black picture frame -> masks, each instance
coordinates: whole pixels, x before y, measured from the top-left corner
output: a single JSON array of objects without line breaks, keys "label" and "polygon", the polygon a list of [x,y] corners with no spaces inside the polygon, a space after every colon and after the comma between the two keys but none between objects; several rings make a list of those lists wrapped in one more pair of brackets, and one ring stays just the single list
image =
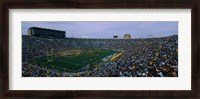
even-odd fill
[{"label": "black picture frame", "polygon": [[[145,98],[152,99],[156,98],[157,99],[179,99],[177,98],[184,99],[200,99],[200,72],[199,68],[200,62],[199,58],[200,36],[200,0],[131,0],[86,0],[55,0],[57,1],[51,0],[37,0],[33,1],[25,0],[4,0],[0,2],[1,26],[0,25],[1,56],[1,63],[0,84],[1,92],[0,90],[1,98],[11,98],[67,98],[84,98],[88,97],[93,98],[110,98],[114,97],[121,98],[134,98],[141,99]],[[33,91],[35,90],[29,91],[17,91],[9,90],[8,86],[9,82],[8,59],[9,51],[8,42],[9,32],[8,11],[12,8],[18,8],[22,9],[29,8],[40,8],[44,9],[49,8],[53,9],[56,8],[74,8],[89,9],[87,8],[94,9],[117,9],[128,8],[133,9],[137,8],[144,9],[151,9],[155,8],[157,9],[166,8],[170,8],[181,9],[188,8],[192,10],[192,29],[191,27],[192,33],[192,62],[192,90],[186,91],[182,90],[178,91],[169,91],[165,90],[161,91],[151,91],[147,90],[143,91],[137,90],[139,91],[134,91],[130,90],[126,91],[118,91],[114,90],[114,91],[109,90],[99,91],[100,90],[90,91],[85,90],[83,91],[79,90],[71,91]]]}]

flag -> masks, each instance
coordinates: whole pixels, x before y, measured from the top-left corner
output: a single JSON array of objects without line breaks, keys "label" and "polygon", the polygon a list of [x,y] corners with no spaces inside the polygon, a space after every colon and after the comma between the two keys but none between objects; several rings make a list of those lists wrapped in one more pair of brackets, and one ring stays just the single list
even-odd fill
[{"label": "flag", "polygon": [[158,58],[159,54],[157,51],[155,54]]},{"label": "flag", "polygon": [[154,64],[152,63],[154,62],[150,61],[150,65]]},{"label": "flag", "polygon": [[157,60],[158,58],[159,57],[155,57],[154,60]]}]

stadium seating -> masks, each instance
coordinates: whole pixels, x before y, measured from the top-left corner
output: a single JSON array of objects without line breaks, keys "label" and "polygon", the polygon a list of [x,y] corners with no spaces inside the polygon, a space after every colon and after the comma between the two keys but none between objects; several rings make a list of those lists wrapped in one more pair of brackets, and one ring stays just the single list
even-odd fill
[{"label": "stadium seating", "polygon": [[[51,39],[39,38],[30,36],[22,35],[22,76],[25,77],[63,77],[61,76],[70,77],[178,77],[178,35],[169,36],[169,37],[138,39],[91,39],[75,38],[55,39]],[[49,56],[53,53],[58,53],[66,50],[82,50],[86,51],[93,50],[112,50],[118,53],[118,55],[116,59],[113,58],[109,60],[100,62],[97,64],[93,64],[87,68],[87,66],[76,71],[69,71],[67,72],[67,68],[64,68],[65,71],[62,72],[54,68],[57,66],[42,66],[38,63],[34,63],[33,60],[45,56]],[[88,68],[92,66],[94,68]],[[87,64],[90,65],[92,64]]]}]

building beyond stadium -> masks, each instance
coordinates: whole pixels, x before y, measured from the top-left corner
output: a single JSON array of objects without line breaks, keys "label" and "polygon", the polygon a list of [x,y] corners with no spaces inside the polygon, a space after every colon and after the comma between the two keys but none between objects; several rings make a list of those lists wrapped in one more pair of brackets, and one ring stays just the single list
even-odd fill
[{"label": "building beyond stadium", "polygon": [[125,34],[124,37],[124,39],[131,39],[131,35],[129,34]]},{"label": "building beyond stadium", "polygon": [[65,38],[65,33],[67,32],[63,31],[50,29],[35,27],[30,27],[28,30],[28,35],[31,36],[39,37],[48,38]]}]

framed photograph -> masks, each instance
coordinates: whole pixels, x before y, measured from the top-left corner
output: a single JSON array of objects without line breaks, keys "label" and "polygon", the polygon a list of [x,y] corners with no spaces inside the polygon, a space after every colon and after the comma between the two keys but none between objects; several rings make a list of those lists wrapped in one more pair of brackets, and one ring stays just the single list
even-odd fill
[{"label": "framed photograph", "polygon": [[18,98],[22,97],[29,98],[53,98],[62,97],[66,98],[73,97],[79,98],[84,97],[103,98],[115,97],[128,98],[173,98],[183,98],[196,99],[200,98],[199,94],[200,84],[198,63],[199,57],[199,20],[200,2],[195,0],[190,1],[188,0],[182,1],[176,0],[172,1],[154,0],[147,1],[143,0],[127,1],[100,0],[88,1],[67,0],[65,1],[31,1],[24,0],[20,1],[5,1],[1,2],[1,21],[1,42],[2,52],[1,69],[1,94],[1,98]]}]

